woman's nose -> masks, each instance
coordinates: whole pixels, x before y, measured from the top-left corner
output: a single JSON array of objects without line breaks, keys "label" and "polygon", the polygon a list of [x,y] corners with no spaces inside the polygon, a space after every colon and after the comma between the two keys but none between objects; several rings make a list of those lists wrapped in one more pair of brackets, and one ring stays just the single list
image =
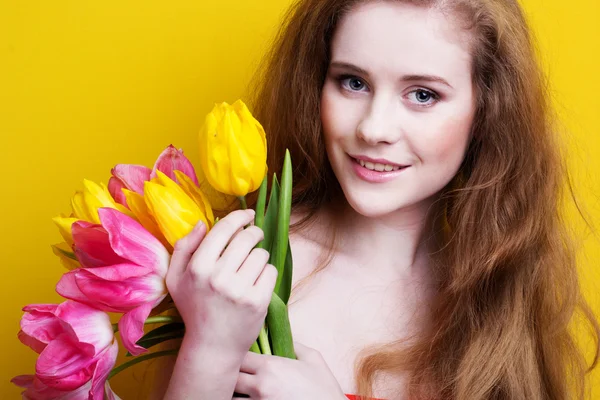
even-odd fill
[{"label": "woman's nose", "polygon": [[357,134],[358,138],[369,144],[374,145],[380,143],[386,143],[391,144],[397,142],[401,136],[401,128],[398,123],[398,111],[392,99],[388,96],[381,95],[380,97],[375,96],[364,116],[357,127]]}]

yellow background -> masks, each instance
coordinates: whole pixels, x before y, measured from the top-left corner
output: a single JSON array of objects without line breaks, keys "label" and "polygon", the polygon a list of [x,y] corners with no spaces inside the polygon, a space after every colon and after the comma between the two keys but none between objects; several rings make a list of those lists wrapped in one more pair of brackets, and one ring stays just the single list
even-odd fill
[{"label": "yellow background", "polygon": [[[107,183],[110,168],[120,162],[152,165],[156,157],[169,143],[182,148],[197,166],[196,134],[205,115],[216,101],[232,102],[243,95],[246,84],[290,0],[165,1],[45,1],[5,0],[0,3],[0,116],[2,191],[0,198],[2,259],[1,287],[3,311],[1,334],[0,399],[18,398],[19,389],[8,382],[13,375],[33,372],[35,354],[16,340],[22,305],[61,301],[53,287],[64,271],[49,247],[61,239],[50,217],[69,211],[69,200],[75,189],[81,188],[83,177]],[[600,91],[600,5],[599,1],[524,0],[524,5],[539,38],[541,52],[552,83],[557,106],[568,130],[573,172],[580,195],[596,225],[600,219],[600,115],[597,95]],[[584,237],[582,253],[583,284],[588,298],[594,303],[596,312],[600,313],[598,260],[600,255],[600,241],[589,234]],[[145,398],[147,394],[135,382],[142,379],[146,366],[121,373],[110,382],[124,400]],[[593,398],[600,398],[600,370],[592,376],[596,387]]]}]

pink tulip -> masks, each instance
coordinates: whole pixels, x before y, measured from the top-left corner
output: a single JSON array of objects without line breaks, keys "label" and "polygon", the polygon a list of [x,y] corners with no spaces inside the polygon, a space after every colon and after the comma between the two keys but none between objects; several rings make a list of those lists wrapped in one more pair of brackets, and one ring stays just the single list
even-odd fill
[{"label": "pink tulip", "polygon": [[153,169],[148,168],[144,166],[131,164],[117,164],[111,171],[112,176],[109,181],[108,185],[108,189],[111,195],[116,202],[129,208],[124,194],[121,189],[125,188],[142,195],[144,190],[144,182],[152,179],[157,176],[156,171],[159,170],[176,182],[178,181],[173,171],[180,170],[185,174],[198,186],[198,181],[194,167],[184,154],[182,149],[177,149],[171,144],[160,154],[155,163]]},{"label": "pink tulip", "polygon": [[174,181],[178,183],[177,178],[174,173],[175,170],[179,170],[189,177],[197,186],[199,184],[194,167],[184,154],[182,149],[177,149],[171,144],[161,153],[155,163],[150,176],[150,180],[157,177],[157,170],[162,172]]},{"label": "pink tulip", "polygon": [[143,326],[152,309],[158,305],[168,294],[165,281],[170,255],[165,247],[136,221],[112,208],[99,208],[100,225],[79,221],[73,224],[73,237],[75,251],[83,267],[71,271],[63,275],[56,288],[58,293],[66,298],[81,302],[104,311],[111,312],[124,313],[119,322],[119,328],[124,347],[136,356],[147,350],[135,343],[144,335]]},{"label": "pink tulip", "polygon": [[[24,400],[90,400],[90,391],[92,387],[92,381],[89,381],[73,391],[62,391],[54,389],[46,385],[42,382],[34,375],[23,375],[12,378],[11,382],[18,386],[27,389],[21,393]],[[104,387],[106,398],[108,400],[121,400],[112,390],[107,380]]]},{"label": "pink tulip", "polygon": [[152,171],[150,168],[141,165],[125,164],[117,164],[111,171],[112,176],[109,181],[108,186],[108,190],[115,201],[127,207],[125,196],[121,189],[125,188],[143,195],[144,182],[150,180],[150,176]]},{"label": "pink tulip", "polygon": [[39,304],[27,306],[22,310],[26,312],[21,320],[21,329],[18,336],[21,342],[30,347],[39,354],[36,364],[35,376],[18,376],[12,379],[14,384],[27,388],[23,398],[40,399],[80,399],[103,400],[107,378],[115,363],[118,351],[118,344],[114,337],[112,326],[108,314],[83,304],[68,300],[60,304]]}]

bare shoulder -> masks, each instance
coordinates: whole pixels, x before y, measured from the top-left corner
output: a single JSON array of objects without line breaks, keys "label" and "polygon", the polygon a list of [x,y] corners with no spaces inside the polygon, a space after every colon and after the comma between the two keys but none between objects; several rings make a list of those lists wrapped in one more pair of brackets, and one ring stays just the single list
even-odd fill
[{"label": "bare shoulder", "polygon": [[329,244],[328,239],[329,235],[328,230],[329,219],[325,212],[319,211],[308,220],[304,221],[309,214],[306,210],[293,209],[290,218],[291,228],[289,238],[292,251],[294,270],[293,277],[293,281],[297,281],[303,278],[312,272],[322,260],[323,256],[327,253]]}]

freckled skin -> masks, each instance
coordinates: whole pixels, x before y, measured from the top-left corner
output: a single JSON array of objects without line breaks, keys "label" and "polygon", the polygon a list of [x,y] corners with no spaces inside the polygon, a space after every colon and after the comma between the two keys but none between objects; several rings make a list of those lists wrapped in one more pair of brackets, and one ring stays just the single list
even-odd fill
[{"label": "freckled skin", "polygon": [[[345,67],[330,66],[323,88],[321,102],[321,114],[327,151],[332,167],[349,203],[356,212],[364,216],[379,217],[401,210],[422,214],[428,203],[455,175],[463,159],[469,142],[470,130],[475,109],[468,35],[460,26],[439,11],[391,2],[372,2],[356,7],[340,21],[331,43],[331,60],[353,64],[367,71],[368,76]],[[353,172],[347,153],[387,159],[398,164],[411,166],[391,182],[373,184],[360,180]],[[451,87],[439,82],[401,79],[407,75],[432,75],[443,78]],[[345,79],[339,77],[344,74],[353,76]],[[436,100],[429,92],[439,95]]]}]

